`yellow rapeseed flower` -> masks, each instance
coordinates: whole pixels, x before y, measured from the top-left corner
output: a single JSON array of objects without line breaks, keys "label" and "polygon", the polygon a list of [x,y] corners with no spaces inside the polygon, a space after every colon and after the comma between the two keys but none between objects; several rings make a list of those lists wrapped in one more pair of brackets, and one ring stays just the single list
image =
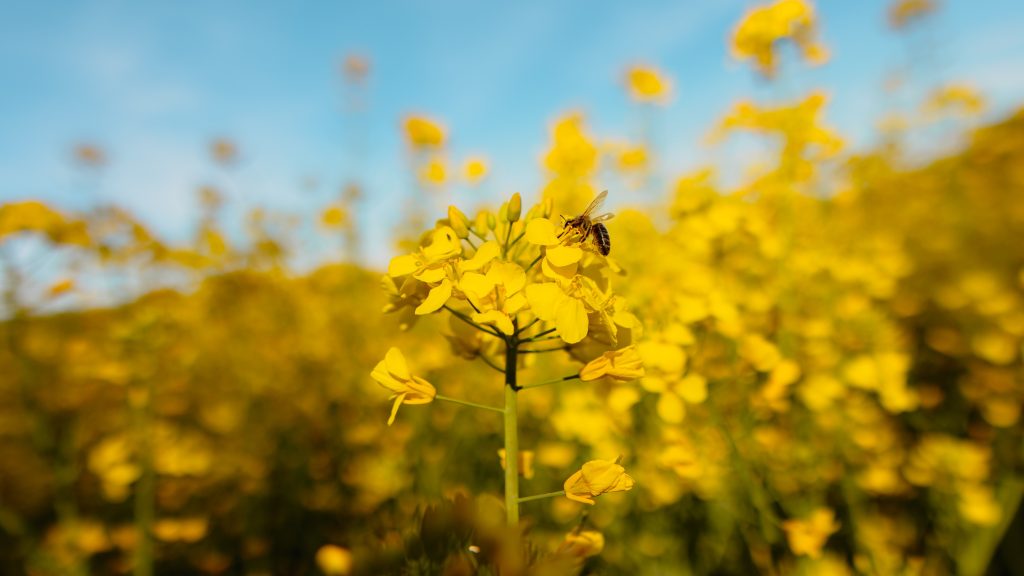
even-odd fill
[{"label": "yellow rapeseed flower", "polygon": [[815,558],[821,557],[823,548],[830,535],[838,531],[840,526],[835,520],[833,511],[829,508],[819,507],[812,512],[806,519],[793,519],[784,521],[782,526],[787,538],[791,550],[797,555],[805,555]]},{"label": "yellow rapeseed flower", "polygon": [[616,462],[601,460],[593,460],[584,464],[581,469],[568,478],[563,485],[567,498],[584,503],[595,505],[594,497],[607,493],[631,490],[635,484],[634,479],[625,473],[625,468]]},{"label": "yellow rapeseed flower", "polygon": [[321,571],[328,576],[345,576],[351,573],[353,565],[353,555],[348,549],[330,544],[321,547],[316,554],[316,562]]},{"label": "yellow rapeseed flower", "polygon": [[632,66],[626,72],[626,85],[630,95],[634,100],[642,102],[665,102],[670,94],[671,84],[660,72],[653,68],[645,66]]},{"label": "yellow rapeseed flower", "polygon": [[573,531],[566,535],[565,539],[558,549],[558,552],[565,553],[578,558],[586,558],[598,555],[603,551],[605,543],[604,537],[602,533],[594,530],[582,530],[580,531]]},{"label": "yellow rapeseed flower", "polygon": [[405,135],[408,143],[415,148],[437,148],[443,146],[445,139],[444,127],[432,120],[422,116],[411,116],[405,119],[404,125]]},{"label": "yellow rapeseed flower", "polygon": [[388,351],[384,360],[378,363],[371,373],[371,377],[384,387],[394,393],[392,397],[394,402],[388,421],[389,427],[393,422],[399,408],[402,404],[424,404],[432,402],[436,395],[436,390],[428,381],[410,374],[404,355],[396,348],[392,347]]},{"label": "yellow rapeseed flower", "polygon": [[[534,467],[535,453],[531,450],[519,450],[518,466],[519,474],[526,479],[531,479],[534,475]],[[499,449],[498,454],[502,470],[506,469],[506,453],[505,449]]]},{"label": "yellow rapeseed flower", "polygon": [[488,172],[488,166],[485,160],[481,158],[470,158],[465,163],[463,167],[463,173],[465,180],[471,184],[477,184],[487,176]]},{"label": "yellow rapeseed flower", "polygon": [[628,381],[643,377],[645,373],[643,363],[635,345],[631,345],[620,349],[606,352],[583,367],[580,373],[580,379],[584,381],[590,381],[605,377],[609,377],[616,380]]}]

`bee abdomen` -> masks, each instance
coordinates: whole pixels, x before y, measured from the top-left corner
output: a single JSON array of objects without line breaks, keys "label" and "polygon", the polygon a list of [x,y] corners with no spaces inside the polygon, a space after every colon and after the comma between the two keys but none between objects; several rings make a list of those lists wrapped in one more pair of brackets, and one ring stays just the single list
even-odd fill
[{"label": "bee abdomen", "polygon": [[594,239],[599,250],[602,255],[607,256],[610,252],[611,245],[610,238],[607,228],[601,223],[597,223],[593,225],[592,232]]}]

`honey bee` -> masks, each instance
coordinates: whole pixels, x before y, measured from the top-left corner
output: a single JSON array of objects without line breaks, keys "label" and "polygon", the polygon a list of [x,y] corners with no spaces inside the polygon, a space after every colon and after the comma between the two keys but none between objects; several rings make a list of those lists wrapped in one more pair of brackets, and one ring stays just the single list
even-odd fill
[{"label": "honey bee", "polygon": [[607,256],[610,252],[611,245],[609,233],[603,222],[610,220],[614,215],[610,213],[605,213],[591,218],[591,214],[601,206],[607,196],[607,189],[598,194],[581,214],[571,219],[563,218],[563,230],[560,234],[559,239],[570,233],[577,235],[581,242],[591,241],[602,255]]}]

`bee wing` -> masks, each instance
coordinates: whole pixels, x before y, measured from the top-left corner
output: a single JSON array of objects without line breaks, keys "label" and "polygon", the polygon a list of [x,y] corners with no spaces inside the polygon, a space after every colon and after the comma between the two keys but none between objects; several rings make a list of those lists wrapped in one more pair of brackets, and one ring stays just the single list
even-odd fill
[{"label": "bee wing", "polygon": [[604,222],[610,220],[615,217],[613,213],[606,213],[595,217],[591,218],[591,222],[595,224],[597,223]]},{"label": "bee wing", "polygon": [[587,207],[581,215],[586,216],[601,206],[607,196],[608,192],[607,190],[604,190],[594,198],[594,199]]}]

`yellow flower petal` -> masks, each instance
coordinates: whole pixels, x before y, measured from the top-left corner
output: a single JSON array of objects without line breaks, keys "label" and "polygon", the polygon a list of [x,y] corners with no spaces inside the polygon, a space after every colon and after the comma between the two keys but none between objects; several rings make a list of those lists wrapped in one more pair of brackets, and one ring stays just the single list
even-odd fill
[{"label": "yellow flower petal", "polygon": [[447,276],[447,272],[443,266],[439,267],[427,268],[413,277],[422,282],[431,284],[440,281]]},{"label": "yellow flower petal", "polygon": [[419,259],[417,254],[401,255],[393,258],[389,264],[388,275],[394,278],[414,273],[419,268],[420,264]]},{"label": "yellow flower petal", "polygon": [[546,218],[535,218],[527,223],[525,234],[527,239],[530,243],[545,246],[553,246],[559,243],[555,224]]},{"label": "yellow flower petal", "polygon": [[407,380],[411,378],[409,370],[404,356],[399,349],[395,347],[391,347],[386,354],[384,361],[389,373],[398,379]]},{"label": "yellow flower petal", "polygon": [[430,290],[427,297],[415,310],[415,315],[423,315],[432,313],[438,310],[446,303],[452,294],[452,283],[446,277],[441,283]]},{"label": "yellow flower petal", "polygon": [[557,311],[563,302],[568,298],[557,284],[550,282],[546,283],[534,284],[528,285],[525,290],[526,297],[534,314],[542,320],[548,322],[554,322]]},{"label": "yellow flower petal", "polygon": [[553,266],[560,267],[565,267],[579,262],[582,257],[582,250],[576,246],[557,246],[546,249],[546,258]]},{"label": "yellow flower petal", "polygon": [[510,335],[514,333],[514,327],[510,318],[507,314],[497,310],[493,310],[482,313],[476,313],[472,315],[473,321],[479,324],[490,324],[496,326],[503,334]]},{"label": "yellow flower petal", "polygon": [[393,406],[391,411],[387,422],[388,426],[392,425],[396,417],[398,411],[406,395],[407,394],[402,393],[395,397]]},{"label": "yellow flower petal", "polygon": [[474,271],[480,269],[500,254],[500,247],[495,241],[488,241],[480,246],[472,258],[466,261],[462,262],[461,266],[463,271]]},{"label": "yellow flower petal", "polygon": [[584,304],[580,301],[573,298],[565,298],[557,310],[554,321],[559,335],[565,343],[572,344],[582,341],[587,335],[589,327],[589,319]]}]

